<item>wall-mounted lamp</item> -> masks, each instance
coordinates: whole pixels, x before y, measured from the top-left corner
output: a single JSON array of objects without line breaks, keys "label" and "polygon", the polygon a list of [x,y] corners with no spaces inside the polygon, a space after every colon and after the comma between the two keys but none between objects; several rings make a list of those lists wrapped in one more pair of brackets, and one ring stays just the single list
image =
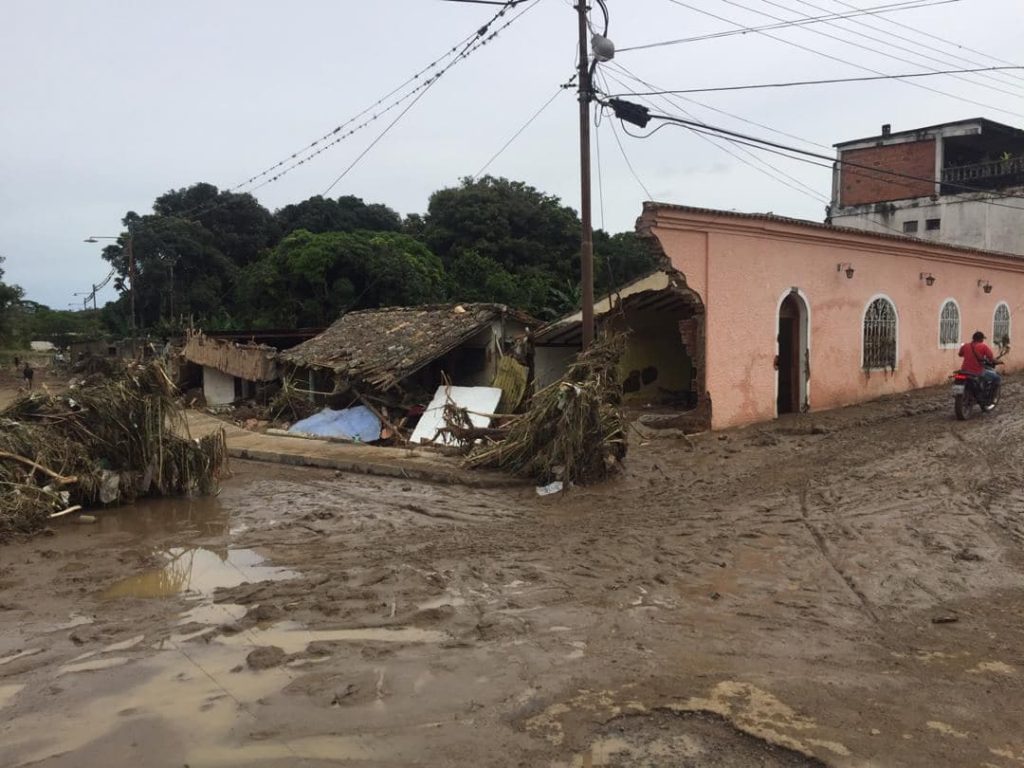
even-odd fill
[{"label": "wall-mounted lamp", "polygon": [[845,271],[847,279],[852,279],[855,271],[851,263],[841,263],[837,265],[837,271]]},{"label": "wall-mounted lamp", "polygon": [[935,284],[936,279],[932,273],[926,273],[922,272],[919,276],[919,279],[923,280],[929,287]]},{"label": "wall-mounted lamp", "polygon": [[985,294],[989,294],[992,292],[993,288],[992,284],[986,280],[979,279],[977,282],[978,287],[982,288]]}]

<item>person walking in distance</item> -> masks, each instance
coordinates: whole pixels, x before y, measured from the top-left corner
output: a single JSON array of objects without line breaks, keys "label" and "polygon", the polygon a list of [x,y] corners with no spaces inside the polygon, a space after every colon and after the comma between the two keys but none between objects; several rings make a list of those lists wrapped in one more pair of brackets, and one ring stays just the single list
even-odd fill
[{"label": "person walking in distance", "polygon": [[22,372],[26,384],[28,389],[31,390],[33,386],[34,371],[29,362],[26,359]]}]

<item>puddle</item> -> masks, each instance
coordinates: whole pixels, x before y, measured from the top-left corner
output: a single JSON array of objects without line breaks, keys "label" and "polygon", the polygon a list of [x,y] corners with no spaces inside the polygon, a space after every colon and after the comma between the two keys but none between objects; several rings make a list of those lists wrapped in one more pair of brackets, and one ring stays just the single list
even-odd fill
[{"label": "puddle", "polygon": [[43,652],[44,648],[34,648],[18,652],[12,655],[6,657],[0,658],[0,666],[8,664],[20,659],[29,657]]},{"label": "puddle", "polygon": [[438,643],[449,639],[445,632],[408,627],[390,629],[386,628],[363,628],[328,630],[309,630],[296,623],[290,622],[282,622],[266,629],[257,629],[237,635],[219,638],[218,642],[231,646],[270,645],[280,647],[287,655],[302,652],[313,642],[348,641],[414,643]]},{"label": "puddle", "polygon": [[264,565],[264,558],[253,550],[243,549],[225,549],[217,551],[200,547],[188,548],[172,548],[160,553],[167,562],[163,567],[125,579],[111,586],[102,596],[108,599],[127,597],[146,598],[163,598],[178,595],[209,596],[218,588],[230,588],[245,583],[294,578],[297,574],[287,569]]},{"label": "puddle", "polygon": [[216,496],[191,498],[156,498],[140,500],[133,505],[102,512],[97,515],[97,524],[83,528],[86,533],[126,533],[142,538],[149,538],[163,534],[189,531],[208,536],[227,536],[229,527],[229,513]]},{"label": "puddle", "polygon": [[12,703],[14,698],[25,686],[24,684],[11,684],[7,685],[0,685],[0,709]]}]

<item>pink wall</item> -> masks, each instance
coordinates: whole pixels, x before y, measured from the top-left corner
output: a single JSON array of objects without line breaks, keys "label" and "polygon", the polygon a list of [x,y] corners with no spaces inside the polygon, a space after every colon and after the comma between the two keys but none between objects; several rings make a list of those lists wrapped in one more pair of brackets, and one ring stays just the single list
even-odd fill
[{"label": "pink wall", "polygon": [[[991,337],[994,310],[1001,301],[1010,305],[1012,341],[1018,320],[1024,322],[1024,260],[940,246],[904,238],[881,237],[766,217],[651,205],[640,223],[658,238],[673,266],[685,275],[688,285],[702,296],[706,309],[706,385],[712,401],[712,427],[716,429],[771,419],[776,417],[777,372],[775,368],[779,304],[796,287],[809,306],[810,375],[807,395],[813,411],[874,399],[881,395],[944,383],[960,362],[955,349],[943,349],[939,343],[939,314],[944,301],[952,297],[960,305],[962,341],[978,328]],[[880,294],[894,302],[899,316],[896,371],[862,369],[862,320],[867,304]],[[1024,350],[1007,356],[1007,371],[1024,368]],[[836,269],[838,263],[851,263],[856,271],[852,280]],[[986,295],[977,283],[980,278],[992,282],[993,292]],[[930,288],[918,276],[929,271],[937,280]]]}]

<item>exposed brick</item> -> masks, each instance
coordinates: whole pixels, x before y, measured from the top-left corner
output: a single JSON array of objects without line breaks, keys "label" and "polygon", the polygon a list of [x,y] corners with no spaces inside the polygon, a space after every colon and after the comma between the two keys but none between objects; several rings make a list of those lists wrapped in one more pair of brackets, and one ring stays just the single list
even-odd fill
[{"label": "exposed brick", "polygon": [[[845,206],[867,204],[934,195],[934,182],[920,181],[843,165],[840,175],[840,205]],[[856,164],[926,179],[933,179],[935,174],[935,140],[927,140],[852,150],[841,153],[841,159]]]}]

